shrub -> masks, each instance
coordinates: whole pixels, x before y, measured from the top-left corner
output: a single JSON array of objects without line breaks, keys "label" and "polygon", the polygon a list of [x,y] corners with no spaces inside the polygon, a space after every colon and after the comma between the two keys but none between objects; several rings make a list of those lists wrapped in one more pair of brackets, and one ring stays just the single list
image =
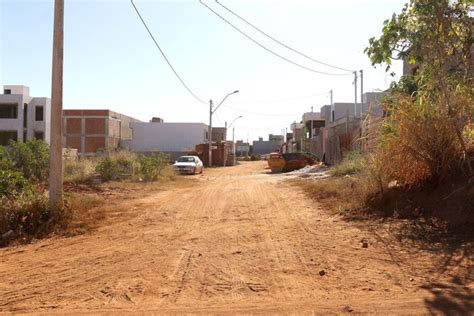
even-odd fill
[{"label": "shrub", "polygon": [[3,146],[0,146],[0,170],[12,170],[14,166],[13,165],[13,161],[8,157],[8,153],[7,152]]},{"label": "shrub", "polygon": [[89,183],[96,172],[97,162],[95,159],[89,158],[84,158],[77,160],[66,160],[64,163],[64,179],[66,182],[81,183]]},{"label": "shrub", "polygon": [[331,170],[331,174],[335,176],[340,176],[353,175],[361,172],[361,171],[368,166],[363,156],[359,152],[355,151],[352,151],[347,153],[341,163],[337,165]]},{"label": "shrub", "polygon": [[21,171],[25,178],[40,181],[44,180],[47,178],[49,171],[49,146],[45,141],[35,139],[24,142],[15,142],[11,141],[7,153],[13,163],[14,167]]},{"label": "shrub", "polygon": [[134,153],[123,151],[118,152],[106,153],[105,156],[101,157],[96,167],[96,170],[99,174],[102,180],[107,181],[114,180],[118,180],[122,178],[129,177],[133,177],[135,169],[137,165],[137,157]]},{"label": "shrub", "polygon": [[[20,192],[13,200],[6,197],[0,197],[0,236],[9,233],[15,239],[29,240],[47,235],[56,229],[66,226],[70,216],[69,211],[65,210],[53,211],[48,208],[48,199],[44,192],[34,186],[32,186]],[[4,240],[0,240],[0,242],[4,244],[9,241]]]},{"label": "shrub", "polygon": [[160,152],[159,154],[148,156],[143,155],[139,155],[138,159],[139,167],[139,177],[146,181],[154,181],[158,179],[162,173],[164,169],[168,166],[169,156]]},{"label": "shrub", "polygon": [[0,199],[4,198],[11,199],[16,198],[19,194],[30,186],[30,183],[25,179],[21,173],[13,170],[6,169],[2,169],[0,172]]}]

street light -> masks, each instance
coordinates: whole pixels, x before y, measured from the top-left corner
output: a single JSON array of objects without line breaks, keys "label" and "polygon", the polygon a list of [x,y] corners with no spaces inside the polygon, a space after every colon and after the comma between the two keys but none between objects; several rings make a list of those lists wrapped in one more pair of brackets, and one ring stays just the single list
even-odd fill
[{"label": "street light", "polygon": [[210,105],[210,110],[208,135],[209,153],[209,167],[213,166],[212,165],[212,116],[223,103],[230,95],[235,94],[239,92],[239,90],[236,90],[226,95],[213,111],[213,103],[212,99],[209,101]]},{"label": "street light", "polygon": [[[227,144],[227,132],[228,128],[230,128],[234,122],[238,119],[242,118],[244,116],[239,116],[233,119],[229,125],[227,125],[227,120],[225,123],[225,144]],[[234,133],[235,129],[233,129],[233,136],[232,141],[234,147]],[[226,159],[224,162],[224,166],[226,166]],[[234,151],[234,156],[235,154],[235,149]]]}]

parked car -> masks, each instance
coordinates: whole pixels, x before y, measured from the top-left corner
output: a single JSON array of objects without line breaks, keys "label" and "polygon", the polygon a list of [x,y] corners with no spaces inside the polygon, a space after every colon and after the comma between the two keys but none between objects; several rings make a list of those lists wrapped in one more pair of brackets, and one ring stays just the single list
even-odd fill
[{"label": "parked car", "polygon": [[199,157],[195,156],[180,156],[173,165],[174,170],[180,173],[188,173],[190,174],[203,173],[203,164]]}]

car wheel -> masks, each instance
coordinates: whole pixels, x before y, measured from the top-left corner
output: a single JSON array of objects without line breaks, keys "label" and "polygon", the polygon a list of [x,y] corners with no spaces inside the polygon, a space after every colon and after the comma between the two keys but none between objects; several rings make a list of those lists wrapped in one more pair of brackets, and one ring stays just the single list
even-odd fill
[{"label": "car wheel", "polygon": [[203,174],[203,167],[201,167],[200,174]]},{"label": "car wheel", "polygon": [[193,171],[193,175],[197,174],[196,173],[196,167],[194,167]]}]

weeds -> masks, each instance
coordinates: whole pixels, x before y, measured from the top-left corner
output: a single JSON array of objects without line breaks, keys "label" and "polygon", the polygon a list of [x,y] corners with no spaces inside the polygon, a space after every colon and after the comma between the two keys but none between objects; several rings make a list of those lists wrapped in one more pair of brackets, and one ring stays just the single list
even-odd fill
[{"label": "weeds", "polygon": [[45,141],[35,139],[24,142],[10,142],[8,150],[6,150],[7,155],[13,164],[15,168],[23,174],[25,178],[37,181],[42,181],[46,179],[49,173],[49,146]]},{"label": "weeds", "polygon": [[[34,238],[40,238],[54,231],[66,227],[70,217],[70,212],[66,209],[55,211],[49,209],[47,196],[38,187],[33,187],[24,190],[13,199],[5,197],[0,198],[0,236],[10,235],[10,239],[18,239],[28,241]],[[5,244],[10,240],[0,239],[0,243]]]},{"label": "weeds", "polygon": [[64,182],[71,182],[77,184],[85,184],[91,182],[96,172],[97,160],[93,158],[83,158],[85,159],[73,160],[64,160]]},{"label": "weeds", "polygon": [[346,154],[342,162],[331,169],[330,173],[334,176],[340,176],[353,175],[359,173],[367,167],[366,161],[360,153],[356,151],[351,151]]}]

